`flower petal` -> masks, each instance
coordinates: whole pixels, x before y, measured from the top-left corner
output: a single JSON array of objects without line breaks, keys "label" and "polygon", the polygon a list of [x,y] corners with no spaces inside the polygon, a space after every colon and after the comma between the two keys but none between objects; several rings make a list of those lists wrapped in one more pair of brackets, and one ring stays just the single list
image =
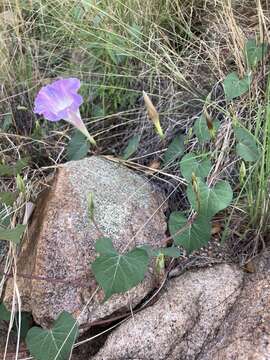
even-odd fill
[{"label": "flower petal", "polygon": [[83,99],[77,92],[80,87],[80,80],[75,78],[69,78],[67,79],[63,79],[57,80],[50,84],[41,88],[35,100],[34,112],[38,114],[42,115],[48,120],[53,121],[57,121],[67,116],[68,111],[77,111],[82,103]]},{"label": "flower petal", "polygon": [[69,78],[65,79],[57,80],[62,83],[60,84],[71,92],[76,93],[77,93],[81,85],[80,80],[76,78]]},{"label": "flower petal", "polygon": [[55,114],[53,113],[49,110],[44,110],[42,114],[39,114],[45,116],[43,117],[50,121],[55,122],[60,120],[64,117],[60,116],[58,115],[60,114]]}]

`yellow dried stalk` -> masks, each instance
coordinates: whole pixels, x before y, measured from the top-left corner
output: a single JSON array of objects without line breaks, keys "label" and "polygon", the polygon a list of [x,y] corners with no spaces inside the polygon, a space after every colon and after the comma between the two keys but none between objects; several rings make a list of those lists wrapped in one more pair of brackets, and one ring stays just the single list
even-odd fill
[{"label": "yellow dried stalk", "polygon": [[143,96],[148,115],[150,119],[153,123],[157,132],[161,139],[164,139],[164,134],[160,124],[159,114],[152,102],[149,96],[143,90]]}]

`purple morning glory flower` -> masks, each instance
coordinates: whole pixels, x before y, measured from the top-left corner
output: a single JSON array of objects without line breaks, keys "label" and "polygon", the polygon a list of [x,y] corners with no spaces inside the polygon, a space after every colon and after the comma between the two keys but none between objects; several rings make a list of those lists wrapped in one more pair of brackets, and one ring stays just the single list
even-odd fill
[{"label": "purple morning glory flower", "polygon": [[83,97],[77,93],[80,87],[80,80],[76,78],[68,78],[54,81],[52,84],[42,87],[35,100],[34,112],[40,115],[43,115],[45,119],[54,122],[58,121],[62,119],[72,124],[86,136],[93,145],[97,145],[95,141],[88,131],[81,118],[79,108],[83,101]]}]

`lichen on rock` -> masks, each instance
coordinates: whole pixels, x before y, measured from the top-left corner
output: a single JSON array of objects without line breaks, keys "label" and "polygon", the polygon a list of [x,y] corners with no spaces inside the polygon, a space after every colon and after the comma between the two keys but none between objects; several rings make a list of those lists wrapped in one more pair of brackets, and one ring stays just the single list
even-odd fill
[{"label": "lichen on rock", "polygon": [[[22,310],[32,312],[35,321],[42,326],[48,326],[57,316],[61,311],[66,310],[76,317],[84,330],[88,328],[92,322],[110,315],[115,312],[127,311],[130,306],[135,306],[153,289],[154,274],[150,267],[143,282],[126,294],[114,295],[110,300],[103,304],[103,293],[100,289],[91,301],[92,294],[97,287],[90,265],[96,257],[95,242],[101,235],[96,227],[89,221],[87,203],[87,196],[89,192],[94,193],[95,213],[95,220],[104,235],[111,237],[115,248],[119,251],[139,245],[148,244],[154,247],[160,247],[164,238],[166,229],[166,220],[164,214],[164,199],[150,184],[147,179],[119,164],[100,157],[93,156],[79,161],[73,161],[59,167],[49,190],[40,196],[27,233],[22,245],[17,264],[18,274],[26,274],[29,278],[17,276],[17,284],[21,295],[22,305]],[[13,279],[8,279],[4,300],[7,305],[11,304],[13,293]]]}]

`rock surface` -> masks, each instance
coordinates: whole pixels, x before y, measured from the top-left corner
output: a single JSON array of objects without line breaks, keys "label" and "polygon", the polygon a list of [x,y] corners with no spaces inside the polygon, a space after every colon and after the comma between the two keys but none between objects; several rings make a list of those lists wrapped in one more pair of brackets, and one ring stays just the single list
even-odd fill
[{"label": "rock surface", "polygon": [[[21,295],[22,305],[22,310],[32,312],[35,321],[42,326],[48,326],[57,316],[63,310],[69,311],[74,317],[79,318],[79,323],[83,328],[88,329],[90,323],[116,312],[129,310],[129,306],[135,306],[146,296],[153,286],[154,275],[150,269],[146,276],[145,281],[127,294],[115,295],[106,303],[102,305],[103,293],[100,289],[92,299],[92,295],[97,286],[89,266],[96,256],[94,248],[96,239],[100,237],[100,233],[93,224],[89,223],[87,203],[87,196],[90,191],[94,194],[95,212],[95,220],[103,234],[112,238],[114,245],[118,251],[122,250],[130,243],[130,248],[140,244],[148,244],[154,247],[159,247],[165,235],[166,225],[161,196],[157,194],[146,179],[125,167],[101,157],[92,157],[77,161],[69,162],[58,169],[50,189],[40,197],[20,253],[18,258],[17,267],[18,274],[17,283]],[[4,302],[8,305],[12,302],[13,284],[13,279],[8,279]]]},{"label": "rock surface", "polygon": [[255,272],[246,276],[244,286],[241,294],[229,315],[223,323],[214,340],[210,342],[198,359],[203,360],[213,359],[214,360],[224,359],[233,360],[266,360],[270,359],[270,251],[268,250],[262,254],[254,264],[254,268]]},{"label": "rock surface", "polygon": [[214,337],[216,331],[222,323],[228,312],[240,294],[243,275],[242,271],[228,265],[221,265],[211,268],[188,272],[177,278],[173,279],[168,283],[166,291],[157,303],[139,313],[122,325],[109,336],[103,348],[91,359],[96,360],[166,360],[196,359],[207,342]]},{"label": "rock surface", "polygon": [[170,281],[167,285],[167,290],[155,305],[139,313],[122,325],[108,337],[103,347],[92,359],[97,360],[166,360],[270,360],[270,250],[268,249],[258,257],[251,267],[253,273],[244,273],[237,268],[226,265],[219,265],[212,268],[187,272],[181,276]]}]

